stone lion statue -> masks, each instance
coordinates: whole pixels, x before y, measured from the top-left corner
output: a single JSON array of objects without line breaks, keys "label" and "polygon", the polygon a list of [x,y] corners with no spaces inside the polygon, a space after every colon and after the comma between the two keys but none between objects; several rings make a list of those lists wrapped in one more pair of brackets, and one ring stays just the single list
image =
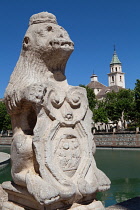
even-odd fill
[{"label": "stone lion statue", "polygon": [[[94,197],[95,192],[109,189],[110,185],[110,181],[103,172],[98,169],[93,156],[95,152],[95,145],[91,131],[92,115],[89,109],[85,88],[69,86],[65,76],[65,69],[67,61],[74,48],[74,45],[66,31],[62,27],[58,25],[54,15],[47,12],[32,15],[29,22],[29,27],[24,37],[21,53],[15,68],[11,76],[10,81],[6,89],[5,98],[7,109],[11,116],[13,131],[13,141],[11,147],[11,153],[12,167],[11,171],[13,180],[16,186],[21,187],[20,195],[25,193],[22,188],[26,189],[30,196],[26,196],[36,201],[41,205],[51,205],[51,209],[56,209],[63,206],[71,205],[75,202],[80,202],[88,200]],[[17,188],[9,187],[5,185],[5,189],[7,188],[17,192]]]}]

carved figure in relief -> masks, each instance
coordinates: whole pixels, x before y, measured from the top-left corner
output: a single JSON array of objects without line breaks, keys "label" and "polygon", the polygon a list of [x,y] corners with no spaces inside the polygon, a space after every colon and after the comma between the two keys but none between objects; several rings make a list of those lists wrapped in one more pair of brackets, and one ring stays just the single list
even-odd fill
[{"label": "carved figure in relief", "polygon": [[107,190],[110,186],[110,182],[104,173],[97,168],[94,158],[95,149],[95,145],[91,131],[92,117],[91,111],[89,110],[87,98],[85,89],[80,87],[75,87],[68,85],[65,75],[65,67],[68,59],[73,50],[74,45],[66,31],[62,27],[58,25],[55,16],[46,12],[33,15],[30,19],[29,27],[25,35],[20,56],[9,83],[5,93],[5,100],[7,107],[12,119],[13,132],[14,132],[11,152],[12,166],[12,174],[13,180],[17,185],[25,187],[32,196],[42,205],[47,205],[61,201],[64,203],[71,204],[74,202],[78,202],[93,194],[97,191]]}]

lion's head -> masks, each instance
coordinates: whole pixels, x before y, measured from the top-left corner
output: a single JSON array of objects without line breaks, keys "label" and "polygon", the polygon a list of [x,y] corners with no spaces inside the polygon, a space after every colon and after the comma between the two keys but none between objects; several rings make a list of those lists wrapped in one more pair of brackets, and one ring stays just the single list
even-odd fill
[{"label": "lion's head", "polygon": [[56,18],[53,14],[46,12],[41,12],[30,17],[29,26],[23,40],[22,50],[18,61],[16,66],[11,76],[10,81],[6,90],[5,95],[5,101],[9,103],[8,101],[12,101],[12,103],[18,103],[22,98],[23,93],[24,89],[34,84],[46,84],[49,80],[60,81],[65,81],[65,67],[68,59],[74,49],[74,45],[70,38],[68,34],[62,27],[57,24]]},{"label": "lion's head", "polygon": [[36,14],[34,15],[30,18],[29,27],[25,35],[23,42],[23,54],[26,54],[26,50],[27,51],[33,54],[34,54],[35,57],[39,59],[45,63],[48,69],[48,70],[52,72],[56,70],[57,71],[59,70],[64,71],[64,67],[69,57],[73,50],[74,45],[70,38],[68,34],[62,27],[57,24],[55,16],[51,14],[46,12],[41,12],[43,13]]}]

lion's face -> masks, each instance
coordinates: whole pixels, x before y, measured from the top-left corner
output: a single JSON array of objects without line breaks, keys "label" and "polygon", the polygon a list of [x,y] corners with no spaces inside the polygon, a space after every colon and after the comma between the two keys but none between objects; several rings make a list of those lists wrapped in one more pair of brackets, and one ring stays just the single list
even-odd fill
[{"label": "lion's face", "polygon": [[68,34],[61,26],[51,23],[42,23],[38,25],[38,24],[31,25],[28,29],[24,38],[23,45],[23,50],[30,50],[38,52],[41,54],[45,54],[50,57],[52,54],[54,57],[54,53],[52,52],[55,52],[55,56],[57,53],[61,53],[59,54],[60,58],[62,53],[63,57],[65,53],[70,55],[74,48],[74,45],[70,38]]}]

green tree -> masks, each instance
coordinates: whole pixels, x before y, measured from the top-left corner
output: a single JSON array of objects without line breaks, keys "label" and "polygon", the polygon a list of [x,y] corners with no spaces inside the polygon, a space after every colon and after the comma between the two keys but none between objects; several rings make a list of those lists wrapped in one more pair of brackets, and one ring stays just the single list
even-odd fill
[{"label": "green tree", "polygon": [[[127,89],[121,89],[118,93],[117,97],[118,101],[118,107],[121,114],[121,118],[123,122],[123,120],[129,120],[127,121],[131,120],[131,121],[133,120],[135,116],[134,117],[135,113],[134,115],[135,111],[135,95],[133,90]],[[132,114],[133,112],[133,116]]]},{"label": "green tree", "polygon": [[112,121],[117,124],[120,118],[120,113],[118,111],[117,106],[118,108],[117,101],[117,93],[113,91],[108,93],[107,93],[105,101],[105,105],[107,113],[108,119]]},{"label": "green tree", "polygon": [[[122,123],[122,128],[125,128],[126,121],[129,121],[134,122],[136,118],[136,114],[135,116],[136,110],[136,104],[135,102],[136,94],[133,90],[127,89],[120,89],[119,92],[114,92],[114,91],[107,93],[106,97],[104,100],[100,101],[97,100],[93,91],[93,90],[88,87],[84,85],[79,85],[82,87],[86,88],[87,92],[87,96],[89,104],[89,106],[93,113],[93,119],[95,123],[99,122],[107,124],[109,121],[109,120],[118,125],[118,122],[121,121]],[[139,106],[139,118],[140,120],[140,79],[137,86],[139,87],[139,89],[137,88],[137,99],[139,103],[137,106]],[[138,115],[137,113],[137,117],[138,119]]]},{"label": "green tree", "polygon": [[87,92],[87,96],[89,105],[89,108],[93,111],[96,105],[97,101],[93,90],[87,86],[83,85],[78,85],[81,87],[85,88]]},{"label": "green tree", "polygon": [[122,89],[118,91],[120,92],[111,92],[107,94],[106,99],[106,108],[108,116],[109,119],[115,123],[118,124],[118,121],[121,121],[122,123],[122,127],[125,127],[125,122],[129,120],[132,120],[133,117],[132,114],[134,111],[135,106],[135,102],[134,91],[133,91],[129,89]]},{"label": "green tree", "polygon": [[107,124],[108,122],[108,117],[106,109],[105,102],[103,101],[98,101],[96,105],[96,107],[93,111],[93,119],[95,123],[99,122]]},{"label": "green tree", "polygon": [[3,124],[3,130],[12,130],[11,119],[9,114],[7,113],[5,116],[5,118]]},{"label": "green tree", "polygon": [[0,131],[3,130],[11,130],[11,120],[9,114],[7,112],[6,107],[4,103],[5,102],[0,102]]},{"label": "green tree", "polygon": [[138,79],[137,78],[135,85],[134,91],[135,95],[135,107],[136,105],[135,112],[136,123],[139,127],[140,125],[140,80]]}]

